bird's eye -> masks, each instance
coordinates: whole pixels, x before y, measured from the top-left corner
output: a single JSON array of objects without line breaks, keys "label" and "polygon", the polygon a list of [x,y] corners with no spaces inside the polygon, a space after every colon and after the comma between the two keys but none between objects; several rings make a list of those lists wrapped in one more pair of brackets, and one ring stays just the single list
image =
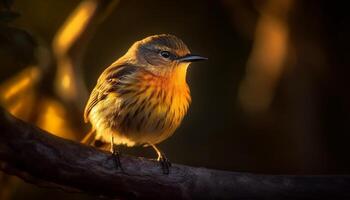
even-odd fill
[{"label": "bird's eye", "polygon": [[169,58],[170,56],[170,52],[166,51],[162,51],[161,50],[160,55],[165,58]]}]

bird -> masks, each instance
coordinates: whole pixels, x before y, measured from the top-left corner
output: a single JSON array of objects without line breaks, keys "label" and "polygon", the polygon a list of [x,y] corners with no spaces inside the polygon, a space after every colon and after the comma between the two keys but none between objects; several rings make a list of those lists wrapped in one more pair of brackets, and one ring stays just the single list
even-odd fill
[{"label": "bird", "polygon": [[99,145],[104,144],[109,144],[111,153],[114,157],[117,168],[121,166],[117,145],[125,145],[129,147],[137,146],[152,147],[158,155],[157,159],[161,164],[164,173],[168,175],[171,164],[164,154],[156,145],[173,135],[175,131],[181,123],[188,109],[191,102],[190,90],[186,80],[187,69],[191,62],[206,60],[208,59],[199,55],[191,54],[190,50],[182,40],[175,36],[170,34],[160,34],[147,37],[134,43],[125,54],[114,62],[101,73],[94,88],[91,93],[86,105],[84,112],[84,120],[86,123],[90,122],[92,126],[91,131],[83,138],[82,143]]}]

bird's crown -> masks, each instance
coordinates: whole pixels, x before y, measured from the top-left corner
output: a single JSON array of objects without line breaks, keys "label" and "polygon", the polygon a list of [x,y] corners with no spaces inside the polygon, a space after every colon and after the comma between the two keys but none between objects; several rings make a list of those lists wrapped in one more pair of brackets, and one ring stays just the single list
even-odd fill
[{"label": "bird's crown", "polygon": [[179,57],[189,54],[190,52],[188,48],[184,42],[182,40],[175,36],[170,34],[162,34],[158,35],[155,35],[147,37],[139,42],[141,46],[142,47],[146,48],[157,49],[163,51],[168,51]]}]

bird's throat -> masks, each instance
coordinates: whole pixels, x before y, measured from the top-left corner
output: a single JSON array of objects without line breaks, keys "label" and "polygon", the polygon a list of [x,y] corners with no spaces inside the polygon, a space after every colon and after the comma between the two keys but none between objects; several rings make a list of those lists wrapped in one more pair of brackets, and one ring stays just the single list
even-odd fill
[{"label": "bird's throat", "polygon": [[188,65],[181,65],[173,68],[171,72],[165,76],[165,80],[166,78],[169,85],[170,86],[181,87],[187,85],[186,82],[186,77]]}]

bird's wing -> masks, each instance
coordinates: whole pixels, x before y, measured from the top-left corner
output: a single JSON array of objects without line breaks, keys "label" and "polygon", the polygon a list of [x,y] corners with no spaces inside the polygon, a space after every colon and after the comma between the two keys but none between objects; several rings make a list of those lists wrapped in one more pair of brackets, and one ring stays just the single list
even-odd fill
[{"label": "bird's wing", "polygon": [[108,94],[113,91],[116,91],[119,85],[120,81],[128,75],[129,75],[137,71],[138,67],[131,65],[119,65],[115,66],[113,65],[109,67],[101,74],[101,75],[98,80],[96,85],[91,94],[85,108],[84,113],[84,121],[87,122],[89,121],[89,114],[93,107],[97,104],[102,100],[107,97]]}]

